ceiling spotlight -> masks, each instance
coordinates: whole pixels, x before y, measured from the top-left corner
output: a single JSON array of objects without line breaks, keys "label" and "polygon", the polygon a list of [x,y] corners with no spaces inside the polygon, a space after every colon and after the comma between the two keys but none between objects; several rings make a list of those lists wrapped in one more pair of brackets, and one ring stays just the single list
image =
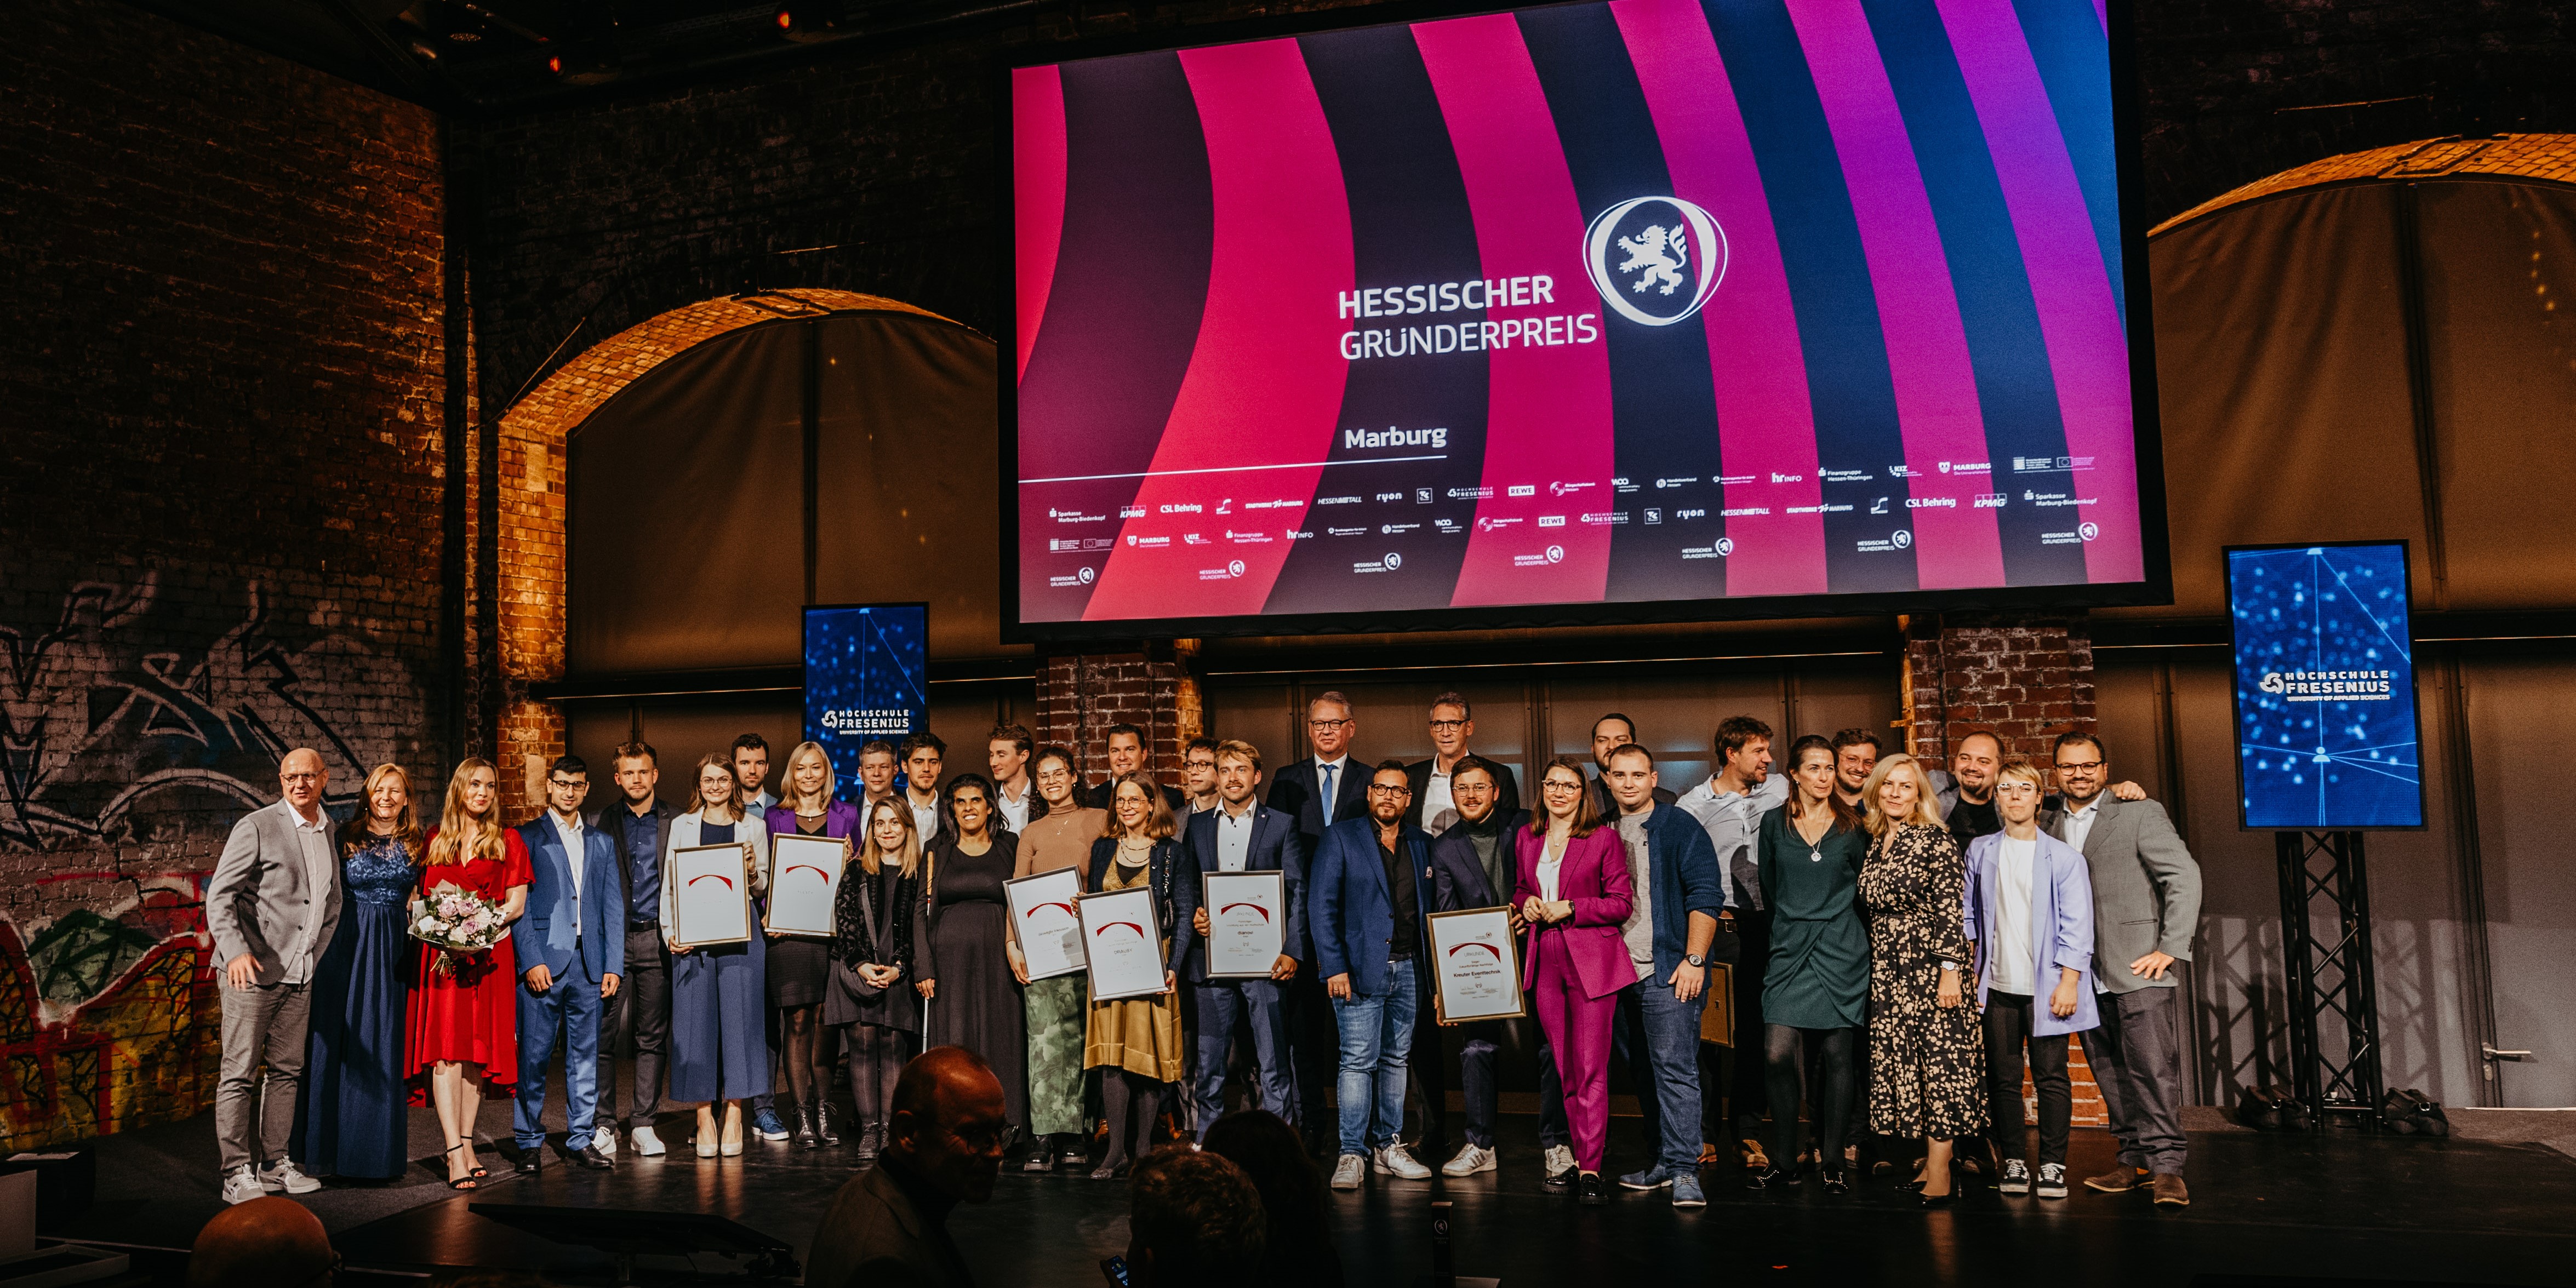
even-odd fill
[{"label": "ceiling spotlight", "polygon": [[774,19],[777,29],[786,39],[803,43],[821,42],[839,38],[848,22],[846,7],[842,0],[795,0],[776,9]]},{"label": "ceiling spotlight", "polygon": [[573,85],[596,85],[616,79],[622,68],[616,37],[618,23],[614,17],[605,15],[578,22],[549,44],[548,71],[560,82]]},{"label": "ceiling spotlight", "polygon": [[488,32],[488,24],[484,15],[472,5],[456,3],[430,3],[424,7],[427,29],[436,40],[452,44],[472,45],[484,40]]}]

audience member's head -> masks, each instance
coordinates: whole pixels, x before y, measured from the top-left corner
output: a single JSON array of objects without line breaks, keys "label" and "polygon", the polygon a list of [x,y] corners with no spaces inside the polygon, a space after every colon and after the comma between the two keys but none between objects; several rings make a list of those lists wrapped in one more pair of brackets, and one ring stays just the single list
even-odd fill
[{"label": "audience member's head", "polygon": [[225,1209],[206,1224],[194,1242],[187,1273],[187,1288],[296,1288],[324,1283],[337,1261],[322,1223],[308,1208],[284,1197],[264,1196]]},{"label": "audience member's head", "polygon": [[[1245,1173],[1260,1196],[1266,1217],[1267,1258],[1276,1266],[1333,1260],[1325,1181],[1307,1155],[1296,1129],[1271,1112],[1249,1108],[1224,1115],[1209,1127],[1202,1144],[1204,1151],[1231,1160]],[[1315,1282],[1317,1277],[1302,1275],[1282,1282]]]},{"label": "audience member's head", "polygon": [[894,1092],[885,1156],[952,1200],[980,1203],[990,1198],[1010,1131],[1001,1084],[983,1057],[963,1047],[945,1046],[930,1049],[906,1064]]},{"label": "audience member's head", "polygon": [[1131,1240],[1128,1252],[1132,1288],[1235,1288],[1259,1276],[1265,1245],[1266,1216],[1257,1189],[1238,1165],[1218,1154],[1175,1148],[1152,1153],[1135,1165],[1131,1178]]}]

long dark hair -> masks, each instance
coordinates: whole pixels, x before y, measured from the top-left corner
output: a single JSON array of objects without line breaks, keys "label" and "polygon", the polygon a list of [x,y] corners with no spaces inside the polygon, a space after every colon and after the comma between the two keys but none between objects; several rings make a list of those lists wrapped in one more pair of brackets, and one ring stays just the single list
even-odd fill
[{"label": "long dark hair", "polygon": [[[1789,820],[1794,824],[1800,817],[1802,795],[1794,784],[1795,775],[1807,751],[1820,751],[1826,756],[1829,764],[1838,759],[1838,750],[1831,739],[1818,735],[1811,734],[1800,737],[1792,744],[1787,762],[1793,781],[1790,797],[1786,804]],[[1855,831],[1865,826],[1861,812],[1843,799],[1839,791],[1830,789],[1825,796],[1833,819],[1828,832]]]},{"label": "long dark hair", "polygon": [[1582,770],[1586,759],[1570,755],[1560,755],[1551,759],[1541,770],[1533,784],[1538,794],[1533,802],[1537,807],[1532,813],[1529,825],[1530,835],[1543,839],[1548,833],[1551,821],[1544,794],[1547,772],[1559,767],[1567,768],[1574,776],[1578,785],[1576,806],[1572,818],[1571,837],[1586,837],[1601,822],[1594,810],[1593,794]]}]

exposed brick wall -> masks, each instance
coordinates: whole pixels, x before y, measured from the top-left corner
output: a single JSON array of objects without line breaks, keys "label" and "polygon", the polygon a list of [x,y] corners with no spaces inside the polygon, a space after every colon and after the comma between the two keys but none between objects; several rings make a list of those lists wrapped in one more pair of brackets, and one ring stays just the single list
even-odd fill
[{"label": "exposed brick wall", "polygon": [[2058,732],[2096,727],[2090,631],[2081,617],[2023,614],[1955,613],[1912,618],[1907,625],[1908,750],[1933,764],[1946,766],[1958,739],[1974,732],[1994,733],[2003,744],[2006,755],[2046,760]]},{"label": "exposed brick wall", "polygon": [[324,753],[335,798],[352,801],[369,766],[397,761],[431,794],[444,784],[439,665],[446,376],[438,128],[430,113],[118,4],[32,0],[14,7],[0,54],[0,292],[14,312],[0,336],[0,550],[0,1085],[0,1144],[10,1149],[189,1115],[210,1103],[219,1019],[202,916],[203,882],[234,819],[275,796],[281,751],[306,744]]},{"label": "exposed brick wall", "polygon": [[1030,727],[1040,745],[1062,745],[1076,752],[1079,774],[1087,783],[1101,780],[1108,772],[1106,730],[1117,723],[1132,723],[1144,730],[1151,769],[1162,783],[1179,786],[1182,748],[1204,732],[1200,685],[1189,666],[1191,651],[1184,648],[1145,653],[1062,655],[1047,658],[1037,673],[1037,714]]}]

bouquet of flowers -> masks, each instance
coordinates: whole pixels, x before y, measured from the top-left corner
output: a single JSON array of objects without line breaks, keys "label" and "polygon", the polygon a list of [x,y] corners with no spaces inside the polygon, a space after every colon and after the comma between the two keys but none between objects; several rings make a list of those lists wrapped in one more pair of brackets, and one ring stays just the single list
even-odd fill
[{"label": "bouquet of flowers", "polygon": [[452,973],[457,955],[486,951],[506,937],[510,926],[498,904],[473,890],[442,883],[424,898],[414,901],[408,934],[441,951],[434,968]]}]

